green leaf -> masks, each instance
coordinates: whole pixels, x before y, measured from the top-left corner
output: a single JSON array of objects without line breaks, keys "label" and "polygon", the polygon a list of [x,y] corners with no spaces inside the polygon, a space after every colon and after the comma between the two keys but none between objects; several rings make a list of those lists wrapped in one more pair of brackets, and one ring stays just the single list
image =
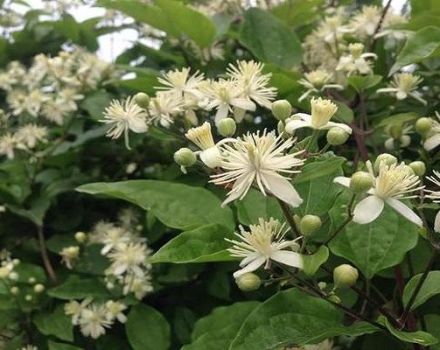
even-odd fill
[{"label": "green leaf", "polygon": [[38,283],[46,283],[46,279],[47,281],[45,270],[41,267],[40,266],[22,262],[16,266],[14,270],[14,271],[18,273],[18,282],[23,283],[28,283],[29,278],[35,278],[37,284]]},{"label": "green leaf", "polygon": [[351,85],[357,92],[361,92],[365,90],[375,86],[381,82],[383,76],[377,75],[355,76],[354,74],[354,76],[350,76],[347,80],[349,85]]},{"label": "green leaf", "polygon": [[401,126],[405,124],[405,123],[412,122],[418,119],[419,117],[420,116],[416,113],[412,112],[408,112],[406,113],[402,113],[396,114],[386,118],[383,118],[378,125],[378,127],[384,127]]},{"label": "green leaf", "polygon": [[155,94],[155,87],[159,85],[157,80],[157,76],[153,75],[145,76],[146,75],[132,79],[128,79],[118,80],[113,82],[114,85],[126,88],[133,91],[133,92],[137,92],[141,91],[151,95]]},{"label": "green leaf", "polygon": [[429,11],[433,11],[440,10],[440,3],[436,0],[410,0],[411,10],[411,14],[414,15],[421,13],[419,12]]},{"label": "green leaf", "polygon": [[413,63],[417,63],[425,59],[432,57],[440,46],[440,28],[432,26],[429,26],[417,31],[413,36],[409,37],[402,50],[397,57],[395,63],[391,69],[390,74],[397,72],[402,67]]},{"label": "green leaf", "polygon": [[48,336],[52,335],[62,340],[69,341],[73,341],[73,327],[71,317],[65,315],[64,310],[62,305],[59,305],[55,310],[55,311],[49,314],[47,313],[40,313],[35,316],[33,320],[34,323],[40,332],[45,335]]},{"label": "green leaf", "polygon": [[244,13],[244,21],[240,35],[240,41],[260,60],[267,63],[272,63],[287,69],[290,69],[300,63],[302,59],[302,51],[300,43],[296,35],[283,23],[270,13],[256,8],[251,8]]},{"label": "green leaf", "polygon": [[128,340],[134,350],[168,350],[170,346],[170,327],[166,319],[158,311],[151,307],[143,304],[138,304],[131,309],[125,327]]},{"label": "green leaf", "polygon": [[438,339],[429,333],[422,331],[411,332],[407,332],[395,329],[384,316],[379,316],[378,322],[386,326],[389,331],[393,335],[397,338],[405,342],[414,343],[420,344],[424,346],[429,346],[438,343]]},{"label": "green leaf", "polygon": [[97,298],[106,298],[110,296],[110,294],[105,287],[99,280],[91,278],[80,278],[72,274],[64,283],[60,285],[49,290],[47,294],[52,297],[60,299],[68,300],[72,299]]},{"label": "green leaf", "polygon": [[160,248],[151,258],[150,262],[155,263],[194,263],[220,261],[227,261],[234,260],[226,250],[232,245],[224,239],[233,237],[233,232],[222,226],[215,223],[210,225],[202,226],[194,230],[183,232]]},{"label": "green leaf", "polygon": [[81,186],[77,189],[78,191],[95,195],[104,195],[125,200],[137,205],[146,210],[150,210],[159,220],[169,227],[187,230],[193,229],[208,224],[220,224],[232,230],[235,228],[235,222],[230,208],[221,208],[221,203],[219,199],[209,191],[203,188],[162,181],[148,180],[133,180],[131,181],[108,183],[94,183]]},{"label": "green leaf", "polygon": [[[429,299],[435,295],[440,294],[440,271],[430,271],[427,276],[427,277],[418,293],[416,298],[411,308],[411,311],[424,303]],[[407,305],[422,275],[423,274],[418,274],[410,279],[406,285],[404,291],[402,299],[404,305]]]},{"label": "green leaf", "polygon": [[[438,339],[440,339],[440,316],[436,314],[431,314],[427,315],[424,315],[424,319],[426,323],[427,331],[429,332]],[[433,350],[440,350],[440,343],[438,343],[430,347]]]},{"label": "green leaf", "polygon": [[[401,262],[407,252],[415,247],[418,239],[417,226],[411,223],[386,205],[384,210],[377,220],[369,224],[361,225],[351,222],[346,227],[330,244],[330,249],[334,254],[347,259],[354,263],[362,272],[366,278],[370,279],[378,272]],[[335,213],[330,215],[336,217]]]},{"label": "green leaf", "polygon": [[274,218],[280,220],[284,220],[283,214],[281,209],[276,199],[268,196],[264,196],[259,190],[251,189],[247,194],[244,199],[236,202],[235,205],[237,209],[237,213],[240,223],[244,225],[248,225],[257,223],[259,218],[267,219]]},{"label": "green leaf", "polygon": [[243,323],[228,350],[264,350],[275,349],[285,346],[299,346],[309,343],[317,343],[327,338],[342,335],[357,335],[373,333],[379,330],[375,327],[362,321],[349,327],[343,325],[343,314],[327,301],[307,295],[293,288],[276,294],[255,308]]},{"label": "green leaf", "polygon": [[81,350],[81,348],[69,344],[54,342],[49,340],[48,344],[49,348],[49,350]]},{"label": "green leaf", "polygon": [[337,101],[333,101],[338,107],[338,109],[334,117],[335,120],[344,123],[349,124],[353,122],[354,118],[354,113],[352,109],[348,107],[345,103]]},{"label": "green leaf", "polygon": [[295,177],[294,182],[295,185],[311,181],[317,179],[327,177],[336,173],[340,171],[342,166],[346,162],[345,158],[333,155],[333,154],[328,153],[318,157],[314,158],[310,161],[306,163],[299,174]]},{"label": "green leaf", "polygon": [[210,314],[198,320],[194,328],[192,335],[192,343],[184,346],[181,350],[223,350],[228,349],[231,342],[235,336],[238,329],[252,311],[260,303],[255,301],[249,301],[245,302],[239,302],[228,306],[218,307],[213,310]]},{"label": "green leaf", "polygon": [[289,0],[291,1],[284,2],[277,6],[272,9],[272,13],[289,26],[292,27],[297,27],[302,26],[308,23],[315,21],[320,12],[319,11],[318,7],[324,3],[324,0]]},{"label": "green leaf", "polygon": [[81,108],[87,111],[92,118],[96,120],[99,120],[103,118],[103,113],[106,107],[110,104],[111,96],[104,90],[98,90],[86,96],[86,98],[81,102]]},{"label": "green leaf", "polygon": [[314,275],[318,270],[320,266],[328,260],[329,256],[329,251],[327,247],[325,246],[321,246],[314,254],[310,255],[304,255],[303,258],[304,266],[304,270],[303,268],[304,273],[310,276]]}]

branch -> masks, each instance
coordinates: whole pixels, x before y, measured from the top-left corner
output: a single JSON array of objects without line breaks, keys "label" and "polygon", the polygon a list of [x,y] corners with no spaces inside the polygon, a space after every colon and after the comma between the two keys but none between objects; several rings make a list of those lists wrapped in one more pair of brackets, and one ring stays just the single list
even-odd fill
[{"label": "branch", "polygon": [[284,202],[281,200],[277,198],[277,200],[290,227],[293,233],[295,238],[299,237],[300,235],[299,231],[294,220],[293,215],[290,210],[289,206]]},{"label": "branch", "polygon": [[374,50],[376,42],[377,41],[375,37],[379,32],[380,31],[384,21],[386,15],[391,5],[392,0],[388,0],[388,1],[384,8],[383,9],[381,16],[378,23],[376,27],[372,39],[373,37],[373,39],[370,46],[370,52]]},{"label": "branch", "polygon": [[42,258],[44,266],[49,277],[52,282],[55,283],[57,282],[57,277],[49,258],[49,257],[45,242],[45,239],[42,226],[38,225],[37,228],[38,239],[40,248],[40,251]]}]

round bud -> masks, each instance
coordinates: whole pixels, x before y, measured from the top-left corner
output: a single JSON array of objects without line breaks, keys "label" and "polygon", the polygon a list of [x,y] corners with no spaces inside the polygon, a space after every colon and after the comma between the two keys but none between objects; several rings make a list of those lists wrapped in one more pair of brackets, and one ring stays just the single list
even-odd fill
[{"label": "round bud", "polygon": [[352,175],[350,182],[350,187],[354,192],[359,193],[364,192],[368,190],[373,186],[374,182],[374,180],[372,176],[367,172],[362,171],[358,171]]},{"label": "round bud", "polygon": [[395,141],[394,139],[390,137],[391,138],[389,138],[384,142],[384,146],[387,151],[393,151],[395,148]]},{"label": "round bud", "polygon": [[415,173],[413,169],[408,165],[404,165],[403,168],[403,170],[407,172],[408,175],[415,175]]},{"label": "round bud", "polygon": [[322,290],[326,289],[327,285],[327,283],[323,281],[322,281],[318,283],[318,286],[320,290]]},{"label": "round bud", "polygon": [[339,304],[342,302],[340,298],[335,294],[331,294],[328,298],[328,300],[334,303]]},{"label": "round bud", "polygon": [[76,241],[80,243],[84,243],[87,239],[87,237],[86,233],[85,233],[81,231],[75,233],[75,237]]},{"label": "round bud", "polygon": [[180,148],[179,150],[174,153],[174,159],[177,164],[181,166],[188,167],[189,167],[195,164],[196,160],[196,156],[194,152],[188,148]]},{"label": "round bud", "polygon": [[352,266],[348,264],[342,264],[335,268],[333,272],[333,276],[334,284],[336,288],[345,288],[353,286],[356,282],[359,276],[358,270]]},{"label": "round bud", "polygon": [[246,273],[235,279],[237,285],[240,290],[247,292],[257,290],[261,285],[261,280],[259,276],[253,273]]},{"label": "round bud", "polygon": [[290,116],[292,112],[292,107],[288,100],[277,100],[272,103],[271,107],[272,113],[276,119],[282,121],[284,120]]},{"label": "round bud", "polygon": [[14,286],[15,287],[11,287],[10,292],[12,295],[18,295],[20,293],[20,289],[18,287]]},{"label": "round bud", "polygon": [[18,280],[19,276],[18,273],[17,273],[13,271],[13,272],[10,273],[8,277],[9,277],[10,280],[14,280],[14,281]]},{"label": "round bud", "polygon": [[321,218],[315,215],[306,215],[301,219],[300,224],[300,231],[305,237],[309,236],[321,228],[322,223]]},{"label": "round bud", "polygon": [[413,170],[415,175],[419,176],[423,176],[424,175],[426,171],[426,167],[424,162],[420,161],[414,161],[409,164],[409,167]]},{"label": "round bud", "polygon": [[327,133],[326,138],[328,143],[333,146],[341,145],[345,143],[349,137],[349,134],[341,128],[339,127],[332,127]]},{"label": "round bud", "polygon": [[401,147],[408,147],[410,145],[411,141],[411,137],[408,135],[402,135],[400,138],[400,143]]},{"label": "round bud", "polygon": [[432,128],[433,124],[431,119],[426,117],[421,117],[423,118],[419,118],[415,124],[415,128],[418,133],[422,135],[424,135],[428,133]]},{"label": "round bud", "polygon": [[137,93],[134,97],[136,104],[142,108],[148,108],[150,101],[150,97],[145,93],[139,92],[141,93]]},{"label": "round bud", "polygon": [[221,120],[220,120],[217,125],[217,130],[220,135],[224,137],[230,137],[234,135],[236,131],[237,126],[235,120],[231,118],[225,118]]},{"label": "round bud", "polygon": [[397,163],[398,162],[397,158],[392,155],[387,153],[383,153],[378,156],[374,164],[374,169],[377,173],[379,170],[380,164],[384,163],[385,164],[389,166]]},{"label": "round bud", "polygon": [[4,266],[5,267],[0,267],[0,279],[3,279],[8,277],[11,271],[8,267]]},{"label": "round bud", "polygon": [[279,121],[277,125],[277,130],[279,135],[280,133],[280,135],[284,133],[285,129],[285,125],[283,121]]},{"label": "round bud", "polygon": [[20,259],[13,259],[12,262],[14,266],[18,266],[20,263]]},{"label": "round bud", "polygon": [[25,300],[29,302],[33,300],[33,299],[32,295],[29,295],[29,294],[25,296]]},{"label": "round bud", "polygon": [[28,283],[31,284],[35,284],[36,282],[36,278],[35,277],[32,277],[28,278]]},{"label": "round bud", "polygon": [[34,287],[34,292],[37,293],[42,293],[45,289],[44,285],[42,284],[36,284]]}]

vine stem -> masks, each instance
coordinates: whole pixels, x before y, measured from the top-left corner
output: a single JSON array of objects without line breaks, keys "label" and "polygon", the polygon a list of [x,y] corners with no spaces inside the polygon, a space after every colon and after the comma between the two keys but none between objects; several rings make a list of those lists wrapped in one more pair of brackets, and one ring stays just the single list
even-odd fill
[{"label": "vine stem", "polygon": [[57,283],[57,277],[53,267],[50,261],[47,249],[45,242],[44,232],[43,231],[43,227],[40,225],[38,225],[37,228],[38,239],[39,243],[41,256],[47,273],[50,279],[53,283]]},{"label": "vine stem", "polygon": [[296,238],[300,236],[300,234],[293,217],[292,211],[291,213],[289,206],[286,203],[281,200],[277,198],[277,200],[290,227],[295,237]]},{"label": "vine stem", "polygon": [[353,195],[351,198],[349,203],[347,207],[347,211],[348,217],[344,221],[330,236],[323,244],[323,245],[327,245],[343,230],[348,223],[350,223],[353,217],[352,209],[356,196],[357,195]]},{"label": "vine stem", "polygon": [[388,1],[384,8],[383,9],[381,16],[378,22],[373,35],[372,38],[373,38],[370,46],[370,51],[373,51],[375,47],[376,41],[377,41],[375,37],[379,32],[382,26],[386,15],[390,8],[392,1],[393,0],[388,0]]}]

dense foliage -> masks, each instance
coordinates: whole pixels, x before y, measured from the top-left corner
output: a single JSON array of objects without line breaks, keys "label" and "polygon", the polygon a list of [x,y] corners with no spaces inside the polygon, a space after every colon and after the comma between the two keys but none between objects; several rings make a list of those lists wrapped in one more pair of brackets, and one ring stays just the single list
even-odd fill
[{"label": "dense foliage", "polygon": [[[8,350],[124,350],[223,350],[440,349],[440,277],[438,253],[440,249],[440,125],[439,102],[440,2],[433,0],[411,0],[398,10],[391,1],[305,0],[267,1],[213,1],[141,0],[49,1],[46,9],[34,10],[22,0],[0,1],[0,265],[0,348]],[[100,36],[128,29],[135,30],[139,38],[111,64],[96,55]],[[103,16],[80,21],[70,14],[74,8],[94,5],[106,10]]]}]

